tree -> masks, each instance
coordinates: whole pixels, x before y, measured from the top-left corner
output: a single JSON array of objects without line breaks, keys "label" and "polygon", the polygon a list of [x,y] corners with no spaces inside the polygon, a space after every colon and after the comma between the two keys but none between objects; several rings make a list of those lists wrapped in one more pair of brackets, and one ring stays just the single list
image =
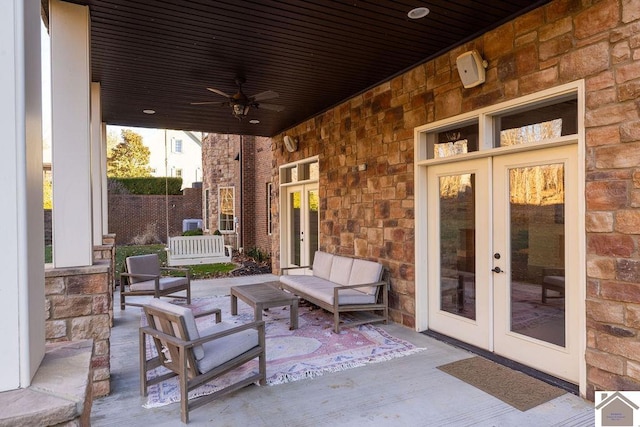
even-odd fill
[{"label": "tree", "polygon": [[150,151],[147,147],[143,145],[141,136],[130,129],[122,129],[121,136],[123,141],[118,144],[110,151],[110,155],[107,160],[107,176],[112,177],[128,178],[135,177],[147,177],[151,176],[151,169],[148,165],[150,155]]}]

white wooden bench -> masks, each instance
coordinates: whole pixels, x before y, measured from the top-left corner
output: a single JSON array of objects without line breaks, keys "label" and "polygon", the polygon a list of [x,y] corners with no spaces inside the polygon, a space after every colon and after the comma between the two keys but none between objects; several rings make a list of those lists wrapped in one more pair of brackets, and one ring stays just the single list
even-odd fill
[{"label": "white wooden bench", "polygon": [[210,264],[231,262],[232,254],[232,247],[225,244],[223,236],[215,235],[204,235],[200,236],[184,236],[170,237],[167,249],[167,262],[168,266],[176,266],[202,264]]}]

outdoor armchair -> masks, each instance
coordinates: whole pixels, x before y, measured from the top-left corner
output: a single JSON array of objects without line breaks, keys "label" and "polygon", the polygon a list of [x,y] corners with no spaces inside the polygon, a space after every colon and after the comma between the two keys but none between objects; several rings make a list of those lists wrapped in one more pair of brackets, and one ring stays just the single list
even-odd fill
[{"label": "outdoor armchair", "polygon": [[[140,327],[140,372],[141,394],[146,397],[148,386],[159,383],[178,376],[180,389],[181,419],[184,424],[189,421],[189,410],[203,405],[221,396],[258,382],[262,385],[266,384],[265,329],[263,320],[238,326],[229,323],[219,322],[199,332],[193,313],[189,308],[154,299],[143,308],[148,326]],[[258,357],[258,368],[211,394],[188,400],[188,392],[226,373]],[[147,359],[146,344],[147,337],[151,337],[157,354]],[[154,378],[149,378],[148,372],[161,366],[169,370]]]},{"label": "outdoor armchair", "polygon": [[[120,275],[120,305],[121,309],[125,309],[125,305],[142,306],[143,304],[137,303],[125,302],[125,297],[130,296],[152,296],[155,298],[171,295],[175,298],[181,298],[186,299],[187,304],[191,304],[190,274],[188,268],[171,268],[161,267],[158,255],[155,254],[128,256],[124,262],[123,271]],[[167,276],[162,273],[177,272],[182,276]],[[182,291],[186,291],[186,296],[172,295]]]}]

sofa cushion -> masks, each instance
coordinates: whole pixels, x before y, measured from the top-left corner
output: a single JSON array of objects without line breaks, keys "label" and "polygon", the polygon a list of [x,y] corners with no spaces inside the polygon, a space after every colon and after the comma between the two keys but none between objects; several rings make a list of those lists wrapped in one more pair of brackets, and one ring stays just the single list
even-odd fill
[{"label": "sofa cushion", "polygon": [[[370,295],[355,289],[341,289],[339,292],[339,305],[356,304],[370,304],[375,303],[375,295]],[[334,306],[334,288],[339,288],[342,286],[327,282],[329,283],[322,286],[311,287],[305,288],[305,293],[310,297]]]},{"label": "sofa cushion", "polygon": [[[359,259],[354,259],[348,284],[350,285],[369,284],[377,282],[381,280],[382,270],[382,266],[380,263],[376,262]],[[370,295],[376,294],[377,286],[370,286],[368,287],[356,288],[359,290]]]},{"label": "sofa cushion", "polygon": [[[204,357],[197,361],[198,368],[201,373],[207,372],[259,345],[259,335],[257,329],[249,329],[204,343]],[[202,337],[227,330],[237,326],[226,322],[221,322],[203,330]]]},{"label": "sofa cushion", "polygon": [[329,280],[331,272],[331,268],[334,256],[326,252],[316,251],[314,257],[313,266],[312,271],[314,276],[324,279]]},{"label": "sofa cushion", "polygon": [[353,259],[351,258],[340,256],[334,256],[331,268],[331,272],[329,280],[340,285],[348,285],[352,267],[353,263]]},{"label": "sofa cushion", "polygon": [[[187,279],[184,277],[163,277],[159,279],[159,290],[167,290],[178,287],[182,286],[187,285]],[[149,280],[140,282],[130,284],[130,291],[153,291],[155,287],[155,280]]]},{"label": "sofa cushion", "polygon": [[304,291],[312,287],[320,287],[326,284],[331,284],[331,282],[327,280],[315,276],[289,275],[284,275],[280,277],[280,282],[287,285],[293,289]]},{"label": "sofa cushion", "polygon": [[[194,340],[200,338],[200,336],[192,310],[186,307],[180,306],[166,302],[156,298],[153,298],[147,305],[173,314],[181,316],[184,318],[188,336],[184,337],[180,336],[178,328],[175,327],[173,332],[175,336],[186,341]],[[194,346],[194,355],[197,360],[199,360],[203,358],[205,354],[202,346]]]}]

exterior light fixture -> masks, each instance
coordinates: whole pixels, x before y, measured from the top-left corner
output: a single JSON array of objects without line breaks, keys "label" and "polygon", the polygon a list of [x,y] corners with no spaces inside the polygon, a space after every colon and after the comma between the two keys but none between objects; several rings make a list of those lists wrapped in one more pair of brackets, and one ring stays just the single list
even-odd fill
[{"label": "exterior light fixture", "polygon": [[248,122],[251,124],[259,124],[260,122],[260,121],[256,119],[253,119]]},{"label": "exterior light fixture", "polygon": [[152,109],[145,109],[141,111],[145,114],[147,114],[152,115],[156,113],[156,111]]},{"label": "exterior light fixture", "polygon": [[430,10],[426,7],[419,7],[413,9],[408,12],[407,16],[411,19],[419,19],[423,18],[429,14]]}]

